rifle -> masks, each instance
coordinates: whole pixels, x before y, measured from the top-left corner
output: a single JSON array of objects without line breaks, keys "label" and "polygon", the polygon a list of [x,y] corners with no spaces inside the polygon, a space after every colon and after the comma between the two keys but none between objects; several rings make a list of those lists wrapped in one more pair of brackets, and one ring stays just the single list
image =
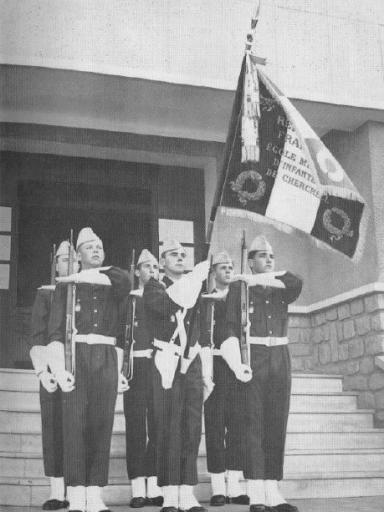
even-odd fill
[{"label": "rifle", "polygon": [[[124,334],[123,364],[122,372],[129,382],[133,376],[133,362],[132,358],[133,354],[134,332],[134,325],[136,305],[136,296],[131,295],[128,299],[127,313]],[[133,249],[129,275],[132,286],[132,288],[134,287],[135,269],[135,249]]]},{"label": "rifle", "polygon": [[[76,333],[75,322],[76,283],[68,283],[67,288],[66,315],[65,349],[65,370],[74,374],[75,372],[75,337]],[[74,274],[74,265],[73,234],[72,228],[70,231],[70,238],[68,262],[68,275]]]},{"label": "rifle", "polygon": [[[55,286],[56,282],[55,283],[56,271],[56,244],[53,244],[52,249],[50,260],[51,260],[50,280],[50,284],[51,286]],[[53,291],[50,296],[51,305],[52,304],[53,298]]]},{"label": "rifle", "polygon": [[[242,363],[249,365],[249,356],[248,333],[248,288],[247,283],[241,280],[240,282],[241,290],[241,323],[240,340],[239,338],[241,357]],[[247,258],[247,249],[245,235],[245,231],[243,231],[241,243],[241,274],[244,274]]]},{"label": "rifle", "polygon": [[50,283],[51,285],[55,285],[56,269],[56,256],[55,258],[56,252],[56,244],[53,244],[52,249],[51,256],[50,261],[51,259],[51,266],[50,279]]},{"label": "rifle", "polygon": [[[207,313],[206,326],[209,337],[210,342],[210,346],[212,354],[212,378],[213,376],[213,356],[214,342],[215,312],[215,300],[208,300],[207,309]],[[211,293],[214,287],[212,269],[213,255],[211,255],[210,269],[211,270],[208,276],[207,283],[207,289],[208,293]]]}]

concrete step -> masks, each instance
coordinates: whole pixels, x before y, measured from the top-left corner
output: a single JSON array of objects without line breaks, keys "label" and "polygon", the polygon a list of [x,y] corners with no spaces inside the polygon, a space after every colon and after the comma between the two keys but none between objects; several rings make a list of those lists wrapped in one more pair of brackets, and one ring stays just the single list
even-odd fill
[{"label": "concrete step", "polygon": [[[348,432],[361,428],[365,429],[373,427],[373,414],[371,410],[363,409],[351,412],[340,411],[324,412],[296,412],[291,412],[288,421],[288,431],[297,432],[305,432],[334,431]],[[41,418],[39,412],[28,412],[0,411],[0,433],[36,433],[40,432],[41,426]],[[122,413],[115,414],[114,431],[119,431],[123,432],[125,428],[125,419]]]},{"label": "concrete step", "polygon": [[[322,498],[326,496],[332,498],[367,496],[384,496],[384,479],[382,471],[370,471],[368,472],[334,472],[318,474],[301,473],[287,477],[279,484],[286,499]],[[0,493],[2,505],[27,507],[34,506],[39,507],[48,498],[49,488],[47,479],[43,478],[24,479],[24,478],[0,477]],[[131,487],[124,476],[123,478],[110,478],[109,485],[103,491],[103,495],[107,504],[111,506],[123,505],[127,506],[131,497]],[[211,495],[211,488],[208,474],[199,475],[199,483],[195,488],[196,496],[203,502],[208,502]]]},{"label": "concrete step", "polygon": [[[379,471],[384,469],[384,449],[367,449],[363,450],[337,450],[332,451],[320,450],[287,450],[285,458],[285,472],[287,476],[298,473],[306,473],[341,472],[347,468],[351,471]],[[14,477],[31,478],[44,476],[42,454],[26,454],[18,452],[2,452],[0,456],[0,477]],[[126,464],[125,453],[119,453],[118,456],[111,457],[110,462],[109,474],[111,478],[126,476]],[[199,456],[198,461],[198,474],[207,474],[206,460],[204,456]]]},{"label": "concrete step", "polygon": [[[301,412],[312,411],[316,412],[337,410],[340,411],[354,411],[357,407],[357,395],[354,393],[340,393],[331,392],[320,394],[293,394],[291,398],[291,412]],[[2,390],[0,393],[0,410],[4,410],[26,412],[38,412],[40,409],[39,392],[11,391]],[[116,412],[123,412],[123,399],[122,395],[118,395],[116,406]]]},{"label": "concrete step", "polygon": [[[287,436],[286,445],[286,450],[309,449],[315,447],[320,447],[325,450],[354,449],[384,448],[384,429],[368,429],[352,432],[288,432]],[[0,452],[22,452],[26,454],[41,453],[42,449],[41,432],[37,433],[0,433]],[[112,454],[124,453],[125,447],[125,432],[115,432],[112,437],[111,450]],[[206,453],[204,433],[202,435],[199,454],[204,456]]]},{"label": "concrete step", "polygon": [[[325,392],[342,392],[342,377],[337,375],[315,374],[304,374],[294,373],[292,376],[292,393],[317,393],[321,394]],[[0,369],[0,390],[19,391],[38,391],[38,382],[32,370]]]}]

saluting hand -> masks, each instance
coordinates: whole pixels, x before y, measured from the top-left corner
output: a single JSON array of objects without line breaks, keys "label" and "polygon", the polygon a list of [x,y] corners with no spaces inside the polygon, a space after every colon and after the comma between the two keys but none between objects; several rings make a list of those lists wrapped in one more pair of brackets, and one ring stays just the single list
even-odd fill
[{"label": "saluting hand", "polygon": [[58,387],[58,385],[57,381],[52,373],[51,373],[46,370],[43,370],[39,375],[39,379],[42,385],[47,392],[52,393],[56,391]]},{"label": "saluting hand", "polygon": [[63,392],[70,392],[74,390],[75,388],[75,378],[73,374],[65,370],[61,371],[63,372],[56,373],[56,378],[58,383],[60,387]]},{"label": "saluting hand", "polygon": [[122,393],[128,390],[129,388],[129,386],[128,381],[124,375],[120,372],[118,378],[118,393]]}]

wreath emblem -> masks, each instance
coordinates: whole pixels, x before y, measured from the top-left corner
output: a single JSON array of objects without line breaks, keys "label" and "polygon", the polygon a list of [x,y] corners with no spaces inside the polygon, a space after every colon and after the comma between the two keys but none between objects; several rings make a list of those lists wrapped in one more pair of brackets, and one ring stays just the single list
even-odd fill
[{"label": "wreath emblem", "polygon": [[[248,170],[240,173],[237,177],[235,181],[231,181],[230,184],[232,190],[237,193],[238,200],[243,206],[247,205],[248,201],[256,201],[263,197],[266,191],[266,184],[259,173],[254,170]],[[245,185],[248,180],[257,185],[256,189],[252,192],[248,192],[245,188]]]},{"label": "wreath emblem", "polygon": [[[330,234],[330,242],[341,240],[344,236],[353,237],[354,233],[351,229],[351,221],[348,215],[341,208],[333,207],[324,211],[323,218],[323,224],[325,228]],[[337,215],[343,221],[343,226],[340,228],[336,226],[332,223],[332,215]]]},{"label": "wreath emblem", "polygon": [[277,106],[276,101],[276,100],[272,98],[266,97],[260,95],[260,100],[261,110],[268,112],[271,112],[275,110]]}]

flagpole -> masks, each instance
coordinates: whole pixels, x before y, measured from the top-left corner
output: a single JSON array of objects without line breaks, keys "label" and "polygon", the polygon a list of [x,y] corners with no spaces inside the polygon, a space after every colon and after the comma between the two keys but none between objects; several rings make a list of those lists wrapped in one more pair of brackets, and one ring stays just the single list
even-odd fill
[{"label": "flagpole", "polygon": [[223,168],[218,179],[210,216],[207,227],[205,250],[207,258],[209,252],[217,211],[221,204],[229,169],[230,163],[232,159],[236,136],[243,113],[243,109],[242,105],[238,106],[239,101],[243,100],[244,78],[247,55],[251,55],[253,60],[258,64],[265,65],[267,59],[258,57],[252,53],[254,49],[256,40],[256,30],[260,14],[261,0],[257,0],[255,12],[251,20],[251,29],[246,35],[245,54],[243,58],[240,75],[238,83],[230,121],[230,127],[232,124],[234,113],[238,110],[235,128],[233,134],[229,131],[227,142],[232,138],[231,148],[229,152],[227,151],[225,156]]}]

